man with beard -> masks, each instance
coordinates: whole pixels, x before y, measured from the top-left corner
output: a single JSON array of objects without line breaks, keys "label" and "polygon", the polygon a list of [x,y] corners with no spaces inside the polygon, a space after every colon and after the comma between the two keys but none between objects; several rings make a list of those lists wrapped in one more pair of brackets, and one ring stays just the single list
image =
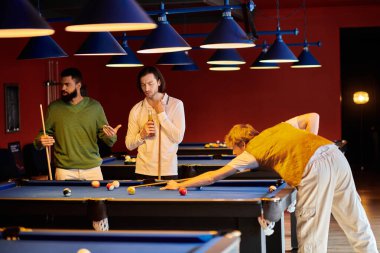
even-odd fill
[{"label": "man with beard", "polygon": [[128,129],[125,141],[126,147],[130,150],[138,149],[138,153],[136,161],[136,175],[137,179],[174,179],[178,177],[177,155],[178,145],[183,139],[185,130],[185,122],[184,107],[182,101],[170,96],[166,92],[166,84],[162,74],[156,67],[145,67],[139,73],[137,79],[137,87],[140,92],[145,95],[145,99],[136,104],[130,111],[128,123]]},{"label": "man with beard", "polygon": [[117,140],[117,132],[121,125],[118,125],[115,129],[109,126],[101,104],[98,101],[81,95],[82,77],[81,72],[75,68],[69,68],[62,71],[61,75],[62,93],[61,99],[54,101],[48,106],[47,115],[45,122],[46,134],[45,136],[41,130],[35,140],[34,144],[36,148],[41,149],[47,146],[54,146],[53,157],[56,170],[55,175],[55,180],[102,180],[103,178],[100,167],[102,160],[99,154],[99,148],[96,141],[100,139],[106,144],[111,147]]}]

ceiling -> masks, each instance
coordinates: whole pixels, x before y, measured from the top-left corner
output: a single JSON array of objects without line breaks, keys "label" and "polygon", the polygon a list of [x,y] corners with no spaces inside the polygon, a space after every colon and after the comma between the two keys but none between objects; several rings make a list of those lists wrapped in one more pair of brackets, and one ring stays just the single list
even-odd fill
[{"label": "ceiling", "polygon": [[[42,14],[48,21],[70,20],[79,15],[81,10],[87,2],[92,0],[29,0]],[[366,5],[373,5],[380,4],[380,0],[301,0],[279,0],[280,8],[297,8],[301,7],[304,1],[306,1],[307,7],[332,7],[343,6]],[[225,1],[223,0],[169,0],[165,1],[155,0],[136,0],[145,10],[159,10],[161,2],[165,2],[165,9],[187,8],[208,6],[223,5]],[[170,23],[185,23],[213,22],[221,17],[219,12],[203,12],[201,13],[192,13],[172,15],[170,17]],[[276,8],[276,0],[252,0],[256,6],[256,9],[271,9]],[[230,0],[229,5],[237,5],[248,2],[248,0]],[[235,14],[234,17],[239,16]]]}]

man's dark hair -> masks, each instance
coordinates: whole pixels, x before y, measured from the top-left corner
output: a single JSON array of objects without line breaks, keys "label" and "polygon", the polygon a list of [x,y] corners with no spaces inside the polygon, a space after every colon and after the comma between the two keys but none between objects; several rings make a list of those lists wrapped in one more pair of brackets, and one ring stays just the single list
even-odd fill
[{"label": "man's dark hair", "polygon": [[71,76],[73,80],[74,79],[76,83],[82,82],[82,75],[80,71],[76,68],[68,68],[64,69],[61,73],[61,77],[66,77]]},{"label": "man's dark hair", "polygon": [[152,66],[146,66],[138,73],[137,80],[137,87],[139,91],[143,93],[143,91],[141,85],[141,78],[146,75],[151,73],[152,74],[154,75],[156,80],[161,82],[161,84],[158,88],[158,91],[161,92],[165,92],[166,90],[166,83],[164,78],[161,72],[156,67]]}]

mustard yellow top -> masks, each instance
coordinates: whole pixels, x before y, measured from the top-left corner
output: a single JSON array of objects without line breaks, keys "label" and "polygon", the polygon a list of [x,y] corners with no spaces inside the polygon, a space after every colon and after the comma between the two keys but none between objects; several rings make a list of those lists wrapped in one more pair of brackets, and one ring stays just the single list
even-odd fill
[{"label": "mustard yellow top", "polygon": [[300,184],[305,167],[316,150],[321,146],[331,144],[332,142],[322,137],[309,132],[305,130],[298,129],[287,123],[281,123],[265,130],[255,137],[247,144],[246,151],[253,155],[261,166],[269,167],[274,169],[290,186],[297,186]]}]

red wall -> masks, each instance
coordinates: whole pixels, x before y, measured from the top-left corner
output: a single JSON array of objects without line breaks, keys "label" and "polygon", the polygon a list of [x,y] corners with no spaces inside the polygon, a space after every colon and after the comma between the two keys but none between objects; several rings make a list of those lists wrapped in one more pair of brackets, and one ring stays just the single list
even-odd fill
[{"label": "red wall", "polygon": [[[339,27],[357,27],[380,26],[380,6],[356,6],[340,8],[320,8],[308,9],[308,37],[309,42],[322,41],[322,47],[311,47],[311,51],[324,67],[313,69],[291,69],[289,64],[282,64],[280,70],[250,70],[249,66],[259,54],[260,48],[242,49],[238,50],[247,62],[240,71],[228,72],[218,72],[208,71],[206,62],[214,50],[191,50],[190,55],[202,70],[194,72],[172,72],[168,66],[159,67],[164,74],[167,82],[169,95],[179,98],[185,103],[186,125],[185,142],[210,141],[221,140],[233,124],[246,122],[252,124],[259,130],[296,115],[312,111],[318,112],[321,117],[320,134],[330,139],[341,139],[340,72]],[[110,57],[84,57],[72,56],[88,34],[64,32],[65,24],[54,24],[56,33],[52,36],[57,42],[71,57],[53,60],[59,64],[59,70],[69,66],[76,66],[82,70],[88,89],[89,95],[102,103],[111,125],[123,124],[114,151],[125,152],[124,139],[127,127],[129,109],[142,98],[135,87],[136,75],[140,68],[108,68],[104,66]],[[28,39],[0,39],[0,83],[18,83],[20,87],[20,99],[21,131],[16,133],[5,133],[4,98],[4,89],[0,88],[0,148],[6,147],[9,142],[20,141],[22,145],[32,142],[41,126],[39,103],[46,105],[46,90],[42,84],[48,79],[48,60],[15,60]],[[281,10],[281,16],[286,17],[281,22],[282,31],[297,28],[301,31],[299,36],[289,35],[283,36],[286,43],[298,43],[303,41],[303,14],[302,9],[292,15],[293,10]],[[267,18],[275,16],[275,10],[262,10],[258,9],[255,24],[258,31],[275,30],[276,20]],[[209,32],[216,24],[184,25],[175,26],[179,33],[196,33]],[[137,56],[147,65],[155,63],[160,55],[142,55]],[[256,43],[262,43],[264,39],[272,43],[275,36],[262,36]],[[141,41],[132,41],[128,42],[134,51],[139,48]],[[203,39],[188,39],[191,46],[198,46]],[[302,48],[291,47],[292,51],[298,56]]]}]

